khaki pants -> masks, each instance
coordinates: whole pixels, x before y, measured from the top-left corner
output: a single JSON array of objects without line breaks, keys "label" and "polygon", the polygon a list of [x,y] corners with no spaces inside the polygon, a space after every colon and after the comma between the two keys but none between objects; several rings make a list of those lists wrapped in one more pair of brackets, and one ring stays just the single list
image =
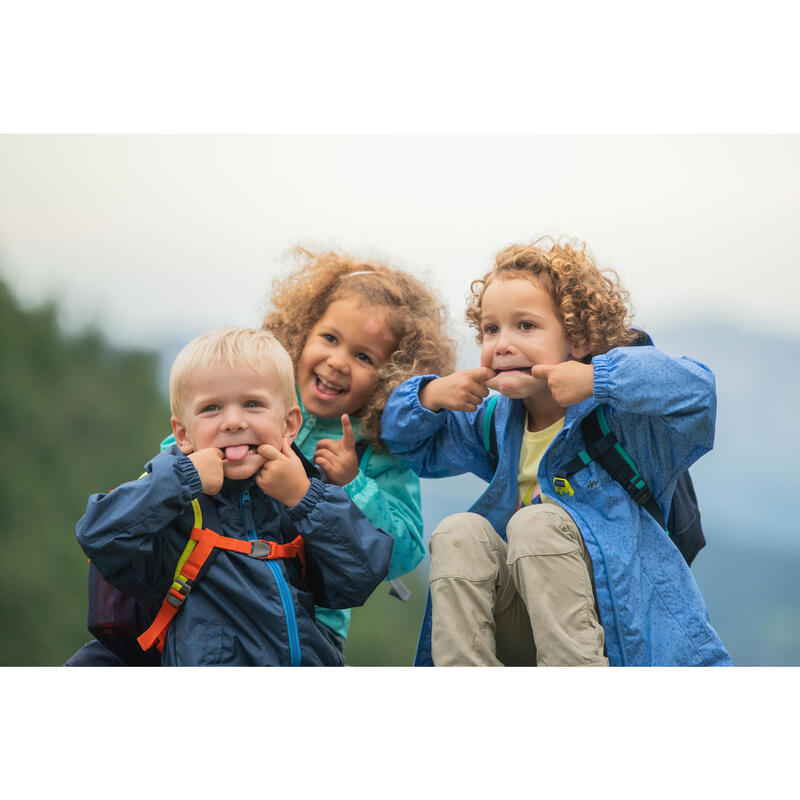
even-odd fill
[{"label": "khaki pants", "polygon": [[556,504],[544,503],[520,509],[511,519],[506,530],[508,543],[504,542],[485,518],[473,513],[458,513],[443,520],[431,535],[432,658],[436,666],[476,665],[607,666],[609,661],[604,654],[604,634],[598,618],[592,580],[592,565],[580,532],[568,513]]}]

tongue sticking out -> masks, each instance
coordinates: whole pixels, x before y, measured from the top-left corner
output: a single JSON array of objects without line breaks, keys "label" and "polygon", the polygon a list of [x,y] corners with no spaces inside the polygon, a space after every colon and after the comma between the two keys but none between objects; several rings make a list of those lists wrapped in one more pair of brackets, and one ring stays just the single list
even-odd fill
[{"label": "tongue sticking out", "polygon": [[227,461],[236,461],[243,460],[247,455],[249,451],[249,445],[241,445],[237,446],[229,446],[225,448],[225,453]]}]

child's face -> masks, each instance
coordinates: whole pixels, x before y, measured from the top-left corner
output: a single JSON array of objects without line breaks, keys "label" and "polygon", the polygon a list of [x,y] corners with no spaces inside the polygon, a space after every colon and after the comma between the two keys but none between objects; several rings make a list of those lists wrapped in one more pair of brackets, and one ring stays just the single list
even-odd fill
[{"label": "child's face", "polygon": [[499,372],[497,376],[488,382],[488,386],[511,398],[528,398],[548,389],[545,380],[531,377],[531,367],[541,364],[551,365],[584,355],[583,348],[574,348],[567,338],[550,294],[527,279],[526,278],[495,279],[483,293],[481,323],[483,335],[481,364]]},{"label": "child's face", "polygon": [[171,418],[177,444],[182,452],[187,454],[208,448],[221,448],[224,454],[223,468],[226,478],[241,479],[252,476],[265,462],[255,451],[260,444],[269,444],[280,450],[284,437],[293,442],[300,425],[300,411],[297,405],[287,409],[279,385],[275,368],[267,364],[257,372],[246,366],[219,365],[203,371],[189,378],[185,387],[185,400],[180,419]]},{"label": "child's face", "polygon": [[346,298],[331,302],[323,315],[310,331],[297,365],[297,384],[305,411],[322,418],[332,418],[356,412],[367,403],[376,383],[378,369],[387,362],[396,344],[387,322],[386,310],[380,307],[370,306],[357,298]]}]

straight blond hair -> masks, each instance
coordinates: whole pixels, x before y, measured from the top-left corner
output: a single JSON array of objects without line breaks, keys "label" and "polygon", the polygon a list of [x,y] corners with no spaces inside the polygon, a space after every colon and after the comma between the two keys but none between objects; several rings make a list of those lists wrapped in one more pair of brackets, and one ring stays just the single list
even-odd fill
[{"label": "straight blond hair", "polygon": [[241,327],[230,327],[202,335],[189,342],[179,353],[172,365],[169,380],[170,406],[173,417],[180,419],[184,407],[186,384],[190,378],[210,368],[223,365],[234,367],[247,367],[258,373],[265,372],[265,366],[272,366],[277,374],[280,391],[287,410],[297,404],[293,364],[287,352],[273,334],[266,330]]}]

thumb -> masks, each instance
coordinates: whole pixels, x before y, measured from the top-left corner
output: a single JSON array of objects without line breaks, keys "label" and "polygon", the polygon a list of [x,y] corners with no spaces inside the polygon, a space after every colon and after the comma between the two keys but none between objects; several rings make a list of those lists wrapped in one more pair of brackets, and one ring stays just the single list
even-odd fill
[{"label": "thumb", "polygon": [[552,371],[556,365],[536,365],[532,367],[531,374],[534,377],[547,379]]},{"label": "thumb", "polygon": [[482,366],[472,371],[472,376],[479,381],[484,383],[497,375],[496,371],[487,366]]},{"label": "thumb", "polygon": [[349,450],[354,451],[356,447],[355,439],[352,425],[347,414],[343,414],[341,418],[343,434],[342,442],[345,448]]},{"label": "thumb", "polygon": [[298,460],[297,456],[292,449],[292,444],[288,438],[284,438],[282,441],[281,452],[282,454],[291,460]]},{"label": "thumb", "polygon": [[274,461],[280,458],[283,451],[283,445],[280,451],[272,445],[263,444],[258,447],[258,454],[260,455],[268,461]]}]

